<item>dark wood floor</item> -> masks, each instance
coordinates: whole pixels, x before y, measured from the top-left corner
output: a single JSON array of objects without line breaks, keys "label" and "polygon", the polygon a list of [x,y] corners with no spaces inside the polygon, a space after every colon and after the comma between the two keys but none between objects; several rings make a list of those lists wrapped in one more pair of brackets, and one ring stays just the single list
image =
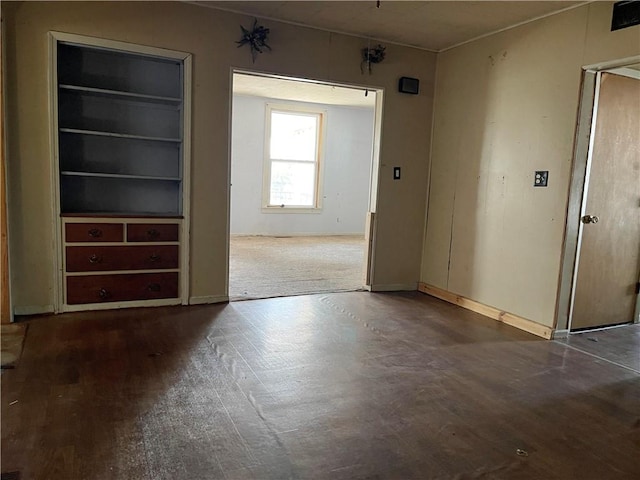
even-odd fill
[{"label": "dark wood floor", "polygon": [[289,478],[372,479],[387,478],[412,479],[640,479],[640,375],[557,342],[546,341],[418,293],[384,294],[350,293],[269,299],[213,306],[183,307],[71,314],[31,319],[22,357],[16,369],[2,373],[2,472],[20,471],[23,479],[279,479]]}]

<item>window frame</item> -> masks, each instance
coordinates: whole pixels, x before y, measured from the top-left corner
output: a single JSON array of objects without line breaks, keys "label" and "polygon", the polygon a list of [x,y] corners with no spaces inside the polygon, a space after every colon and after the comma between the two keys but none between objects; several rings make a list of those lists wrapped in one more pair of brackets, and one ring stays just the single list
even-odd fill
[{"label": "window frame", "polygon": [[[327,113],[326,109],[303,105],[267,103],[265,111],[265,127],[262,195],[262,213],[318,213],[322,212],[324,160],[324,149]],[[273,161],[288,161],[279,159],[272,159],[270,154],[271,146],[272,112],[281,112],[287,114],[307,114],[317,116],[318,120],[316,135],[315,173],[314,196],[314,202],[313,206],[299,205],[270,205],[271,181],[271,171]]]}]

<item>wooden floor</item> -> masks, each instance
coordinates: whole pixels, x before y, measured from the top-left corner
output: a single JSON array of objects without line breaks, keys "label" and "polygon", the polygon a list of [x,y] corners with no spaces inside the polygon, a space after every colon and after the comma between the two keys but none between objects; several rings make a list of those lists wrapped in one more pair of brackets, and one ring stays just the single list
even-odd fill
[{"label": "wooden floor", "polygon": [[419,293],[385,294],[353,292],[239,302],[223,305],[67,314],[30,320],[22,358],[17,368],[2,372],[2,472],[20,471],[22,479],[325,479],[623,479],[640,478],[640,375],[561,343],[544,340]]}]

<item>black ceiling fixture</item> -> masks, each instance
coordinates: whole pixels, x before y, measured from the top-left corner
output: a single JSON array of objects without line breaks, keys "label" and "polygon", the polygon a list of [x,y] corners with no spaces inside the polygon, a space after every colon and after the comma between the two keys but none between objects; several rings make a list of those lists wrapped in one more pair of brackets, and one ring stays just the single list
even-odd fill
[{"label": "black ceiling fixture", "polygon": [[640,1],[636,0],[629,0],[627,1],[621,1],[614,3],[613,7],[611,31],[619,30],[640,24]]}]

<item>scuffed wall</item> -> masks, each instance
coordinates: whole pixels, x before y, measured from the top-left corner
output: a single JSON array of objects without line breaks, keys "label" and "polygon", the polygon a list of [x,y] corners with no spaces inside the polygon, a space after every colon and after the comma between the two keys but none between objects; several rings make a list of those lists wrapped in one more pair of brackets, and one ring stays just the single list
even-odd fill
[{"label": "scuffed wall", "polygon": [[[640,26],[614,32],[609,31],[612,3],[594,2],[587,5],[496,34],[439,54],[438,58],[431,175],[427,222],[420,280],[426,283],[547,326],[553,326],[560,269],[582,69],[586,65],[640,54]],[[533,188],[534,170],[549,170],[548,188]]]}]

